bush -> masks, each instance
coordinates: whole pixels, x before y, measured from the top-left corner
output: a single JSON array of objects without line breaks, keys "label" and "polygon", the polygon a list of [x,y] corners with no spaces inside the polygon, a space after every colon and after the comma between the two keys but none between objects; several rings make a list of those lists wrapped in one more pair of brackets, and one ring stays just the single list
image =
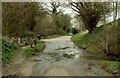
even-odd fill
[{"label": "bush", "polygon": [[12,44],[8,42],[7,41],[2,39],[1,41],[0,39],[0,42],[3,44],[0,44],[0,45],[2,48],[2,63],[5,64],[9,64],[11,61],[13,57],[15,52],[13,51],[16,50],[18,47],[14,44]]}]

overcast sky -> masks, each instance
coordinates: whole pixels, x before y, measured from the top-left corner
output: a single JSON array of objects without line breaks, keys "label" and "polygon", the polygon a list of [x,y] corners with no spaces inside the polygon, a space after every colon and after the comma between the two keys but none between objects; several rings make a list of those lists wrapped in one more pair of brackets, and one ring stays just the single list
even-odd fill
[{"label": "overcast sky", "polygon": [[[67,14],[70,15],[71,17],[74,17],[77,13],[70,8],[70,7],[63,7],[63,6],[60,6],[57,8],[57,11],[62,11],[64,14]],[[43,4],[43,7],[50,10],[52,10],[51,5],[49,2],[46,2],[46,4]],[[46,5],[46,4],[48,4]]]}]

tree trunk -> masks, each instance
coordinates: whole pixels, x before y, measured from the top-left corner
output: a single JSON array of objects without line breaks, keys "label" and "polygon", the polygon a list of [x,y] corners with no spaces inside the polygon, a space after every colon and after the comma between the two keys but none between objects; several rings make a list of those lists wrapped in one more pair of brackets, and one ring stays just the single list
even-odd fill
[{"label": "tree trunk", "polygon": [[96,26],[96,24],[87,23],[86,28],[89,32],[90,33],[93,31]]},{"label": "tree trunk", "polygon": [[90,17],[87,21],[83,21],[85,25],[86,28],[89,32],[90,34],[94,29],[95,27],[96,29],[96,26],[98,22],[97,23],[97,18],[95,17]]}]

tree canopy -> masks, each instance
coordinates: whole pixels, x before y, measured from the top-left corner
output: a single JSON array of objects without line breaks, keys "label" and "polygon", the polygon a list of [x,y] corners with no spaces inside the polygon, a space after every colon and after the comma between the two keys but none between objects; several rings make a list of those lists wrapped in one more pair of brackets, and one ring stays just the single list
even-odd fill
[{"label": "tree canopy", "polygon": [[44,16],[44,11],[41,6],[37,3],[28,3],[30,2],[24,3],[17,3],[12,2],[8,3],[3,3],[2,11],[3,15],[3,21],[2,19],[3,23],[3,28],[2,26],[3,30],[3,35],[14,36],[22,36],[27,33],[25,32],[26,30],[29,31],[33,31],[35,24],[36,26],[35,17],[37,15],[41,15],[41,18],[43,14]]},{"label": "tree canopy", "polygon": [[58,12],[58,7],[62,6],[59,4],[61,3],[52,2],[48,4],[52,4],[51,5],[52,10],[46,10],[51,7],[44,8],[43,4],[45,4],[46,3],[32,2],[26,2],[22,3],[24,2],[17,3],[13,2],[8,2],[10,3],[3,3],[2,11],[3,17],[3,21],[2,19],[3,24],[2,29],[3,36],[8,36],[12,37],[10,36],[17,37],[23,37],[32,35],[34,36],[38,34],[42,35],[43,36],[47,36],[55,34],[59,34],[64,31],[64,35],[67,30],[67,29],[70,25],[70,18],[71,20],[70,16],[67,15],[59,11]]}]

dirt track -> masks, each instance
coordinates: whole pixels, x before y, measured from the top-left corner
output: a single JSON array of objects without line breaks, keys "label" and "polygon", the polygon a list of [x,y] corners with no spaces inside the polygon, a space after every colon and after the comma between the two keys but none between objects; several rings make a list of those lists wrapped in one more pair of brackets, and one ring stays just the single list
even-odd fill
[{"label": "dirt track", "polygon": [[[43,39],[45,40],[42,40],[46,42],[46,46],[42,53],[32,58],[30,58],[24,61],[22,65],[20,67],[13,70],[8,70],[10,71],[14,71],[14,74],[16,74],[24,76],[111,76],[111,74],[110,74],[101,68],[99,64],[102,60],[88,59],[83,58],[81,57],[88,56],[98,56],[85,52],[84,52],[74,45],[73,42],[70,41],[71,36],[61,36],[63,37],[59,37],[52,39]],[[18,63],[20,63],[19,60],[15,61]],[[23,58],[21,57],[20,57],[21,59]],[[12,72],[11,74],[13,74]]]}]

